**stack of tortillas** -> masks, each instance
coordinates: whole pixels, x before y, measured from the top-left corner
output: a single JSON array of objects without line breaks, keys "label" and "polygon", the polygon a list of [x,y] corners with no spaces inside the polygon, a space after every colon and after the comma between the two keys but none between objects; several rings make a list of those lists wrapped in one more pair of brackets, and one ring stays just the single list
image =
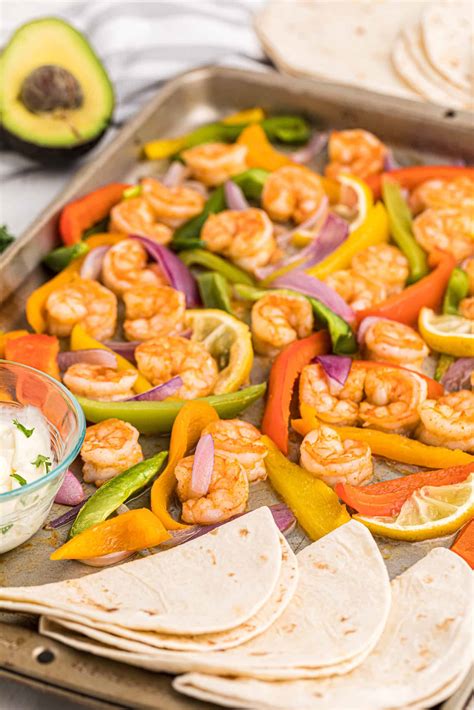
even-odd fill
[{"label": "stack of tortillas", "polygon": [[331,709],[425,707],[448,697],[461,683],[471,662],[472,589],[470,568],[451,551],[439,548],[390,584],[385,565],[371,534],[359,523],[351,521],[304,549],[296,558],[274,525],[269,509],[261,508],[180,547],[79,579],[34,587],[0,589],[0,607],[43,614],[40,627],[42,633],[77,649],[154,671],[186,674],[175,679],[175,688],[185,694],[234,708]]},{"label": "stack of tortillas", "polygon": [[270,0],[256,19],[256,30],[266,52],[282,71],[295,75],[310,76],[338,83],[351,84],[382,93],[431,102],[453,109],[472,109],[474,105],[474,33],[473,4],[457,0],[447,0],[435,3],[430,0]]}]

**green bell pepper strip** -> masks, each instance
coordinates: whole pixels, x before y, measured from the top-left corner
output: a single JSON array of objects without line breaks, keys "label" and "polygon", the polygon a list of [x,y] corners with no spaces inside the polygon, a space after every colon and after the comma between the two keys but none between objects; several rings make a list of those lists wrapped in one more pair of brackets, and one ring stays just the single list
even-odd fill
[{"label": "green bell pepper strip", "polygon": [[[311,134],[311,127],[304,119],[298,116],[287,115],[289,116],[277,116],[265,119],[259,123],[270,141],[290,144],[300,144],[308,141]],[[184,138],[182,150],[210,142],[234,142],[249,124],[248,122],[233,124],[221,122],[217,122],[198,127]]]},{"label": "green bell pepper strip", "polygon": [[205,308],[216,308],[227,312],[233,315],[233,312],[229,296],[229,287],[225,278],[220,274],[216,272],[206,272],[197,275],[197,281],[201,299]]},{"label": "green bell pepper strip", "polygon": [[408,260],[410,271],[407,283],[410,284],[414,283],[429,273],[429,269],[426,254],[414,237],[412,227],[412,217],[408,206],[404,198],[400,187],[397,183],[384,180],[382,188],[383,200],[388,213],[389,221],[390,233],[393,239]]},{"label": "green bell pepper strip", "polygon": [[445,293],[442,308],[443,314],[455,315],[459,315],[459,305],[460,301],[468,296],[469,290],[469,279],[467,273],[462,269],[458,267],[455,267],[452,272]]},{"label": "green bell pepper strip", "polygon": [[89,252],[90,248],[85,241],[81,241],[70,246],[60,247],[51,251],[44,257],[43,261],[48,268],[57,273],[61,271],[69,265],[75,259],[83,256]]},{"label": "green bell pepper strip", "polygon": [[[88,421],[95,423],[115,417],[134,425],[143,434],[166,434],[170,432],[175,418],[186,400],[142,401],[126,401],[106,402],[77,397],[80,404]],[[266,382],[258,385],[253,385],[235,392],[202,398],[215,408],[221,418],[234,418],[257,400],[262,397],[266,389]]]},{"label": "green bell pepper strip", "polygon": [[440,382],[448,369],[453,362],[456,358],[454,356],[446,354],[440,354],[437,363],[434,378],[437,382]]},{"label": "green bell pepper strip", "polygon": [[339,355],[354,354],[357,350],[357,343],[356,338],[349,324],[320,301],[311,297],[307,297],[311,304],[318,323],[326,328],[329,332],[331,340],[333,353]]},{"label": "green bell pepper strip", "polygon": [[246,284],[250,286],[254,284],[252,277],[247,273],[221,257],[206,250],[202,249],[193,249],[180,252],[179,256],[185,265],[189,267],[195,265],[200,266],[221,275],[226,281],[232,284]]},{"label": "green bell pepper strip", "polygon": [[91,496],[80,510],[70,530],[69,537],[73,537],[94,525],[106,520],[110,515],[134,493],[147,485],[161,469],[168,455],[166,450],[133,466],[105,483]]}]

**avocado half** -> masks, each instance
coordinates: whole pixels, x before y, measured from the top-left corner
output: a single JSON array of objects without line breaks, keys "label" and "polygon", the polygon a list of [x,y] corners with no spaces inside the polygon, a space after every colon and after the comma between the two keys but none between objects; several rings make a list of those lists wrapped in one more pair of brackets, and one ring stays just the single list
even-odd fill
[{"label": "avocado half", "polygon": [[114,106],[114,94],[113,87],[101,62],[83,35],[66,22],[57,18],[43,18],[23,25],[14,34],[0,56],[0,120],[3,140],[11,148],[43,162],[50,163],[65,162],[75,158],[89,150],[100,140],[111,119]]}]

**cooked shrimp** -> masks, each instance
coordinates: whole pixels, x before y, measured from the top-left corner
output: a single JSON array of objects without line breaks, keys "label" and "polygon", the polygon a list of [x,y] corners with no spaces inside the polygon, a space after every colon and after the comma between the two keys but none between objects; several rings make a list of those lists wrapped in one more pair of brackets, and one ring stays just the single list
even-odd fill
[{"label": "cooked shrimp", "polygon": [[333,131],[330,136],[328,145],[329,161],[325,171],[326,175],[331,178],[336,178],[342,173],[349,173],[363,179],[382,171],[387,150],[384,144],[374,135],[366,130],[355,129],[353,130]]},{"label": "cooked shrimp", "polygon": [[218,376],[218,370],[216,362],[206,349],[204,345],[199,342],[180,337],[167,336],[167,337],[153,338],[142,343],[135,349],[135,356],[139,370],[155,386],[166,382],[175,376],[180,376],[183,383],[174,396],[180,399],[192,399],[206,396],[212,393]]},{"label": "cooked shrimp", "polygon": [[172,234],[172,230],[164,224],[158,222],[153,210],[145,197],[137,197],[124,200],[113,207],[110,213],[110,221],[109,228],[111,232],[116,232],[126,234],[133,234],[150,238],[160,244],[166,244],[171,240]]},{"label": "cooked shrimp", "polygon": [[406,434],[412,431],[419,422],[418,406],[425,401],[427,394],[427,382],[416,373],[389,367],[381,367],[367,370],[365,382],[365,399],[360,403],[359,412],[363,425],[384,431]]},{"label": "cooked shrimp", "polygon": [[253,208],[240,211],[226,210],[208,217],[201,232],[201,237],[210,251],[221,253],[246,270],[252,271],[269,263],[276,248],[276,244],[273,234],[273,226],[267,214],[262,210]]},{"label": "cooked shrimp", "polygon": [[443,209],[444,208],[453,208],[470,210],[474,210],[474,180],[467,176],[462,176],[451,180],[435,179],[426,181],[421,184],[411,193],[410,200],[410,206],[415,215],[427,208]]},{"label": "cooked shrimp", "polygon": [[105,285],[117,295],[121,295],[126,291],[134,287],[151,285],[156,286],[167,284],[165,277],[160,272],[156,265],[147,268],[147,253],[145,249],[139,242],[132,239],[125,239],[110,248],[105,255],[102,267],[102,279]]},{"label": "cooked shrimp", "polygon": [[117,300],[115,295],[107,288],[93,280],[76,278],[75,280],[55,290],[48,296],[45,306],[48,332],[59,337],[66,337],[70,335],[73,328],[76,324],[81,324],[90,335],[98,340],[105,340],[112,337],[115,330],[117,318]]},{"label": "cooked shrimp", "polygon": [[265,480],[267,474],[264,461],[268,451],[261,439],[261,434],[253,424],[235,419],[229,420],[218,420],[204,428],[202,435],[209,434],[213,437],[215,454],[238,461],[244,469],[249,482],[254,482],[260,480]]},{"label": "cooked shrimp", "polygon": [[190,486],[194,456],[183,458],[177,465],[174,472],[177,480],[177,492],[182,504],[182,518],[185,522],[193,524],[211,524],[224,521],[244,511],[248,500],[249,492],[249,485],[244,469],[237,460],[215,454],[213,471],[209,488],[205,496],[191,496]]},{"label": "cooked shrimp", "polygon": [[160,222],[173,228],[179,227],[183,223],[201,212],[205,202],[205,197],[199,192],[189,187],[183,186],[168,187],[159,181],[153,178],[144,178],[141,182],[144,197],[146,198],[151,206],[155,216]]},{"label": "cooked shrimp", "polygon": [[304,297],[296,294],[274,293],[268,293],[260,298],[252,307],[251,316],[251,327],[255,349],[262,355],[274,356],[285,346],[298,339],[306,337],[313,331],[313,316],[310,302]]},{"label": "cooked shrimp", "polygon": [[347,269],[334,272],[326,277],[325,281],[330,288],[337,292],[354,311],[366,309],[387,299],[387,291],[384,285],[379,281],[374,281],[370,280],[352,270]]},{"label": "cooked shrimp", "polygon": [[139,436],[138,430],[130,424],[115,418],[110,418],[87,428],[81,451],[81,456],[84,462],[83,471],[83,477],[86,482],[94,482],[97,487],[143,460],[142,448],[138,442]]},{"label": "cooked shrimp", "polygon": [[186,305],[184,293],[168,286],[141,286],[132,288],[125,292],[123,296],[125,304],[126,317],[123,325],[125,336],[128,340],[146,340],[155,336],[175,334],[179,333],[183,328]]},{"label": "cooked shrimp", "polygon": [[302,467],[330,486],[334,486],[339,482],[359,485],[368,481],[373,476],[373,465],[370,447],[364,442],[347,439],[343,442],[336,429],[322,425],[316,429],[310,432],[304,437],[300,449],[300,462]]},{"label": "cooked shrimp", "polygon": [[271,218],[277,221],[287,221],[292,219],[298,224],[304,221],[317,210],[325,194],[320,176],[303,166],[291,165],[279,168],[270,174],[265,183],[262,194],[262,205]]},{"label": "cooked shrimp", "polygon": [[327,376],[323,368],[318,362],[304,367],[301,374],[299,388],[299,394],[300,404],[306,404],[313,408],[318,418],[328,424],[341,425],[356,425],[359,420],[359,405],[364,395],[364,384],[367,370],[353,362],[347,380],[343,386]]},{"label": "cooked shrimp", "polygon": [[462,299],[459,304],[459,312],[461,316],[470,320],[474,320],[474,297],[470,297]]},{"label": "cooked shrimp", "polygon": [[119,401],[133,396],[133,390],[138,374],[134,369],[119,370],[100,365],[83,363],[77,363],[70,366],[66,371],[63,377],[64,384],[70,389],[73,394],[101,401]]},{"label": "cooked shrimp", "polygon": [[181,155],[186,164],[191,170],[195,178],[208,186],[213,186],[221,184],[234,175],[241,173],[247,169],[246,160],[247,150],[246,146],[235,144],[230,145],[223,143],[206,143],[208,144],[199,145],[182,152]]},{"label": "cooked shrimp", "polygon": [[351,267],[352,271],[364,277],[373,283],[382,283],[386,289],[387,295],[389,295],[399,292],[403,289],[409,273],[409,269],[408,260],[397,247],[386,244],[376,244],[369,247],[359,252],[352,258]]},{"label": "cooked shrimp", "polygon": [[418,243],[429,253],[436,250],[441,250],[451,253],[458,262],[468,257],[474,256],[474,212],[454,208],[434,209],[430,208],[421,213],[413,222],[413,233]]},{"label": "cooked shrimp", "polygon": [[460,449],[474,454],[474,392],[467,390],[461,390],[442,396],[437,400],[427,399],[419,408],[421,423],[417,431],[417,438],[424,443],[435,446],[443,446],[453,449]]},{"label": "cooked shrimp", "polygon": [[467,273],[469,282],[469,295],[474,297],[474,257],[467,260],[464,264],[462,268]]},{"label": "cooked shrimp", "polygon": [[369,359],[404,366],[410,369],[420,371],[424,360],[429,354],[429,349],[423,340],[415,330],[409,326],[395,321],[379,320],[370,324],[365,335],[365,348]]}]

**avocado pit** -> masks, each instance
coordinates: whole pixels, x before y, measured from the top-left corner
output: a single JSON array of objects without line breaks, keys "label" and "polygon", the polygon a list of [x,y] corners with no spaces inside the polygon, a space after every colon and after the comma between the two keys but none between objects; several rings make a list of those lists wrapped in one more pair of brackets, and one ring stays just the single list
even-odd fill
[{"label": "avocado pit", "polygon": [[81,86],[72,73],[57,65],[44,65],[37,68],[27,76],[21,87],[20,99],[26,108],[33,113],[39,113],[52,112],[60,110],[72,110],[80,108],[83,104],[84,98]]}]

